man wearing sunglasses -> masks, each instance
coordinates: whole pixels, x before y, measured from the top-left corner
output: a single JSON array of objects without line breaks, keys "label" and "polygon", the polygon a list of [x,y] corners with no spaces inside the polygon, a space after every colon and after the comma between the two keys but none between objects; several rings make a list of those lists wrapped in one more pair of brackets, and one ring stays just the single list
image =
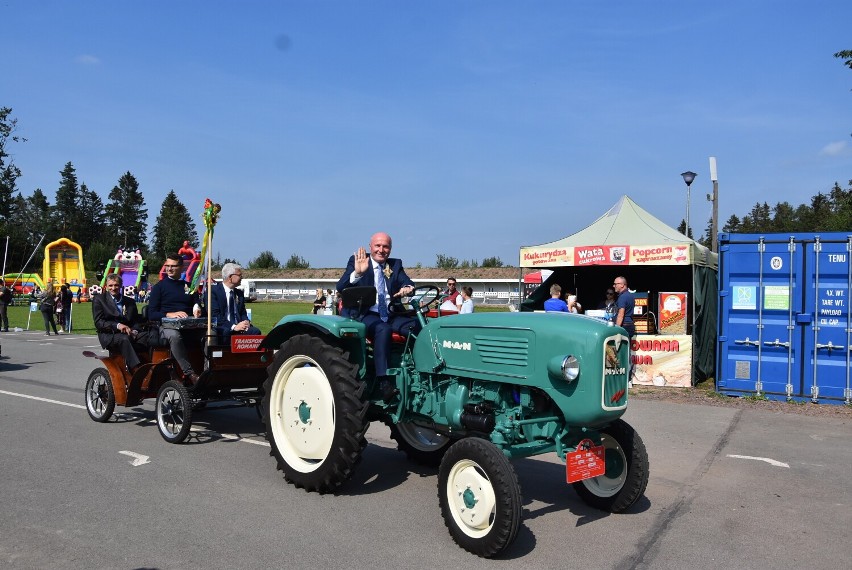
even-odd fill
[{"label": "man wearing sunglasses", "polygon": [[[167,278],[158,282],[151,290],[148,308],[148,318],[152,320],[161,320],[166,317],[173,318],[186,318],[190,316],[201,317],[201,312],[197,292],[190,290],[190,284],[181,278],[181,271],[183,264],[183,258],[178,254],[169,254],[164,267]],[[186,345],[186,340],[201,342],[196,330],[186,330],[167,328],[160,326],[161,337],[166,338],[169,343],[172,355],[178,364],[184,376],[192,385],[198,381],[198,375],[194,370],[189,360]]]}]

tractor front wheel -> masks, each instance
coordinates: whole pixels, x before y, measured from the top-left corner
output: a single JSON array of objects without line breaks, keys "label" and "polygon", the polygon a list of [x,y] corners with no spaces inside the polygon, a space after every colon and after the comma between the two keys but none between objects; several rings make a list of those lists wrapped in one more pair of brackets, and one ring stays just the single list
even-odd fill
[{"label": "tractor front wheel", "polygon": [[459,546],[476,555],[489,558],[499,554],[514,541],[520,524],[522,509],[521,489],[515,473],[508,459],[499,448],[487,440],[470,437],[456,442],[449,448],[440,465],[438,494],[443,519],[452,537]]},{"label": "tractor front wheel", "polygon": [[643,494],[647,486],[649,475],[649,465],[647,453],[642,439],[632,427],[621,419],[602,430],[602,442],[605,452],[605,473],[601,476],[573,483],[573,487],[584,502],[596,508],[613,513],[622,512],[635,503]]}]

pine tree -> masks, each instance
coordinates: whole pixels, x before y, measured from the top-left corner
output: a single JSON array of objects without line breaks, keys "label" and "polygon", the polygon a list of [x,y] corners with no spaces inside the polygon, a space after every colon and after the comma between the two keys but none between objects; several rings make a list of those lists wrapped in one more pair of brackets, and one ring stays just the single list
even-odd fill
[{"label": "pine tree", "polygon": [[110,233],[116,237],[116,241],[120,245],[131,248],[137,248],[146,251],[147,217],[148,213],[144,198],[139,189],[139,184],[133,175],[128,171],[119,179],[118,184],[110,192],[108,198],[109,202],[105,208],[106,221]]},{"label": "pine tree", "polygon": [[182,246],[184,241],[188,241],[190,246],[197,248],[198,244],[198,237],[192,217],[187,209],[176,196],[174,190],[170,190],[163,202],[153,230],[152,251],[155,257],[159,260],[165,259],[166,255],[177,252]]},{"label": "pine tree", "polygon": [[65,237],[73,240],[77,239],[79,215],[79,205],[80,199],[78,181],[73,164],[69,161],[60,173],[61,177],[60,185],[56,192],[55,202],[52,208],[52,236],[59,237]]}]

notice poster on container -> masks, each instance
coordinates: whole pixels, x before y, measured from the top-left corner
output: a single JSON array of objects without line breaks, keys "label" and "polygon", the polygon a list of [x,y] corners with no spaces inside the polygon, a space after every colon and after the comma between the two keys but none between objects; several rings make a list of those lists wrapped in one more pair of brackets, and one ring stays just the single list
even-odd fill
[{"label": "notice poster on container", "polygon": [[669,335],[684,335],[687,331],[687,319],[688,293],[684,292],[660,292],[658,298],[659,323],[658,325],[659,333]]},{"label": "notice poster on container", "polygon": [[692,335],[636,335],[631,342],[631,360],[634,369],[633,380],[634,385],[645,385],[661,387],[692,387]]}]

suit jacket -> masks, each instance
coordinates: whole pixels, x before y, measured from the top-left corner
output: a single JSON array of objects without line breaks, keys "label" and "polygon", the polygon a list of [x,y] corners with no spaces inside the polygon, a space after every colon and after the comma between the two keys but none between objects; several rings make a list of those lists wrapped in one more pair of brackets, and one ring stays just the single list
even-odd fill
[{"label": "suit jacket", "polygon": [[[217,319],[216,331],[220,338],[223,338],[230,333],[231,326],[237,323],[231,321],[231,316],[228,310],[227,291],[222,283],[216,283],[211,290],[211,317]],[[248,320],[247,310],[245,305],[244,292],[238,288],[234,288],[235,298],[235,304],[239,318],[238,322]]]},{"label": "suit jacket", "polygon": [[135,302],[132,297],[122,296],[122,303],[123,311],[120,313],[116,304],[109,293],[105,291],[92,297],[92,307],[94,323],[101,345],[105,347],[112,342],[114,335],[118,334],[118,324],[125,324],[138,330],[141,323]]},{"label": "suit jacket", "polygon": [[[414,282],[408,277],[404,270],[400,259],[392,258],[388,258],[385,265],[390,268],[392,272],[390,277],[387,281],[387,290],[392,298],[402,287],[409,286],[414,286]],[[356,283],[350,283],[350,277],[354,270],[354,264],[355,260],[354,255],[349,258],[346,269],[343,275],[337,283],[337,290],[340,292],[347,288],[357,286],[376,286],[372,264],[372,259],[368,269]],[[362,308],[362,315],[368,311],[369,306]]]}]

